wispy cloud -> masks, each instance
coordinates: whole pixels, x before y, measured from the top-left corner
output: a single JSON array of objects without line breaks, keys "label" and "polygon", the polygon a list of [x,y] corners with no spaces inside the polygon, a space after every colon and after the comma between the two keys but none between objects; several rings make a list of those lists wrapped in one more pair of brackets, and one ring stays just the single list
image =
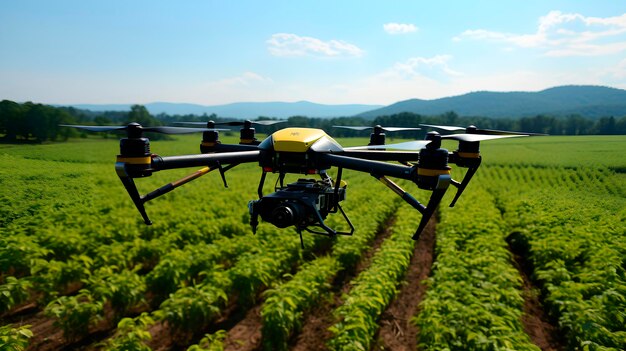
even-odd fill
[{"label": "wispy cloud", "polygon": [[245,72],[238,76],[233,77],[225,78],[213,83],[213,84],[227,86],[249,86],[256,83],[272,83],[272,79],[264,77],[259,74],[252,72]]},{"label": "wispy cloud", "polygon": [[410,77],[421,76],[432,76],[434,72],[437,76],[442,73],[448,76],[459,76],[463,74],[452,69],[448,66],[448,62],[453,58],[449,55],[437,55],[429,58],[423,57],[413,57],[403,62],[397,62],[389,71],[394,72],[400,76]]},{"label": "wispy cloud", "polygon": [[313,37],[299,36],[295,34],[285,33],[275,33],[267,42],[269,51],[272,55],[284,57],[289,56],[304,56],[327,57],[361,57],[365,52],[357,46],[341,40],[332,40],[324,41]]},{"label": "wispy cloud", "polygon": [[413,24],[393,23],[387,23],[383,25],[383,29],[388,33],[393,35],[400,34],[405,34],[410,33],[417,32],[418,28]]},{"label": "wispy cloud", "polygon": [[543,49],[546,56],[562,57],[567,56],[598,56],[618,53],[626,50],[626,13],[620,16],[612,17],[588,17],[575,13],[563,13],[559,11],[552,11],[540,18],[536,32],[528,34],[521,34],[491,31],[484,29],[468,29],[453,39],[458,41],[465,39],[480,40],[505,43],[522,48],[536,48]]}]

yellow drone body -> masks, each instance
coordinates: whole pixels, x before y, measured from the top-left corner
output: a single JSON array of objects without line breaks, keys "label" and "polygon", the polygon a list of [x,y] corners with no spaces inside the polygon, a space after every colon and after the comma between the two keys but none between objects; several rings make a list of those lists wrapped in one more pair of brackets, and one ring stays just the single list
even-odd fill
[{"label": "yellow drone body", "polygon": [[305,128],[286,128],[272,134],[272,139],[274,150],[278,152],[307,152],[313,144],[324,137],[332,139],[321,129]]}]

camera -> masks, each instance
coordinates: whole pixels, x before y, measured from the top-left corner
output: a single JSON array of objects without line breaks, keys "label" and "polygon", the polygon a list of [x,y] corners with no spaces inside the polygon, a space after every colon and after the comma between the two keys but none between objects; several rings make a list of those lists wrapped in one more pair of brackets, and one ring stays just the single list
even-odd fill
[{"label": "camera", "polygon": [[284,228],[294,225],[298,231],[305,230],[310,226],[317,226],[325,230],[325,234],[335,234],[335,231],[324,225],[324,220],[329,213],[335,213],[340,208],[339,202],[345,199],[346,187],[333,186],[331,180],[298,179],[297,181],[286,186],[278,188],[275,192],[248,203],[251,217],[250,223],[254,232],[258,223],[258,216],[279,228]]}]

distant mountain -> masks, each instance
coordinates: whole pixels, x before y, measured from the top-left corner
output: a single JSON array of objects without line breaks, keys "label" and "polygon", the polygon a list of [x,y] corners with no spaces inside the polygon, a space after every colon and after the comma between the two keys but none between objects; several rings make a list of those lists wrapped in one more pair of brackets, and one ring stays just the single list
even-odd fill
[{"label": "distant mountain", "polygon": [[[363,112],[382,107],[381,105],[347,104],[341,105],[330,105],[320,104],[304,101],[298,102],[251,102],[235,103],[223,105],[205,106],[201,105],[184,103],[173,103],[161,102],[149,103],[144,105],[151,114],[155,114],[164,113],[172,115],[178,114],[180,115],[191,114],[200,115],[205,114],[215,114],[221,117],[229,117],[247,119],[252,119],[262,116],[280,118],[287,118],[293,116],[321,117],[326,118],[335,117],[352,116]],[[76,104],[72,107],[94,111],[126,111],[130,110],[130,104],[104,104],[100,105],[90,104]]]},{"label": "distant mountain", "polygon": [[474,92],[462,95],[431,100],[414,99],[398,102],[388,106],[359,114],[358,116],[368,118],[374,118],[378,116],[409,112],[425,115],[436,115],[451,111],[463,116],[481,116],[494,118],[505,117],[515,118],[540,114],[561,115],[577,114],[593,118],[605,116],[626,116],[626,90],[599,86],[560,86],[537,92],[490,92],[486,91]]}]

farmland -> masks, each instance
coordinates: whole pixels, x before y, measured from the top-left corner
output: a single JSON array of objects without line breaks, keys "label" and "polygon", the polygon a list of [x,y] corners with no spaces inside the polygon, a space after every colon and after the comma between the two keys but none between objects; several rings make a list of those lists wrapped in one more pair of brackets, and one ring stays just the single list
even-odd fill
[{"label": "farmland", "polygon": [[[465,350],[621,350],[626,344],[626,165],[624,136],[587,136],[509,139],[482,144],[483,165],[454,209],[443,206],[419,243],[410,240],[419,220],[419,214],[367,174],[344,171],[349,186],[344,208],[357,228],[353,236],[333,239],[305,234],[303,250],[297,232],[261,223],[255,236],[249,231],[247,201],[255,198],[260,171],[256,165],[242,165],[227,173],[228,190],[216,173],[203,177],[145,206],[155,224],[145,227],[112,168],[119,147],[116,139],[89,138],[60,144],[0,145],[0,346],[38,350],[84,349],[89,350],[278,350],[361,350],[376,349]],[[197,152],[198,137],[184,137],[171,141],[153,141],[152,151],[164,155]],[[160,172],[137,182],[142,194],[181,177],[194,170]],[[410,184],[402,184],[420,200],[428,195]],[[338,215],[327,220],[332,227],[343,225]],[[345,139],[346,144],[358,144],[364,140]],[[458,179],[462,170],[453,169],[453,176]],[[266,182],[266,194],[274,183]],[[449,193],[442,204],[452,200]]]}]

